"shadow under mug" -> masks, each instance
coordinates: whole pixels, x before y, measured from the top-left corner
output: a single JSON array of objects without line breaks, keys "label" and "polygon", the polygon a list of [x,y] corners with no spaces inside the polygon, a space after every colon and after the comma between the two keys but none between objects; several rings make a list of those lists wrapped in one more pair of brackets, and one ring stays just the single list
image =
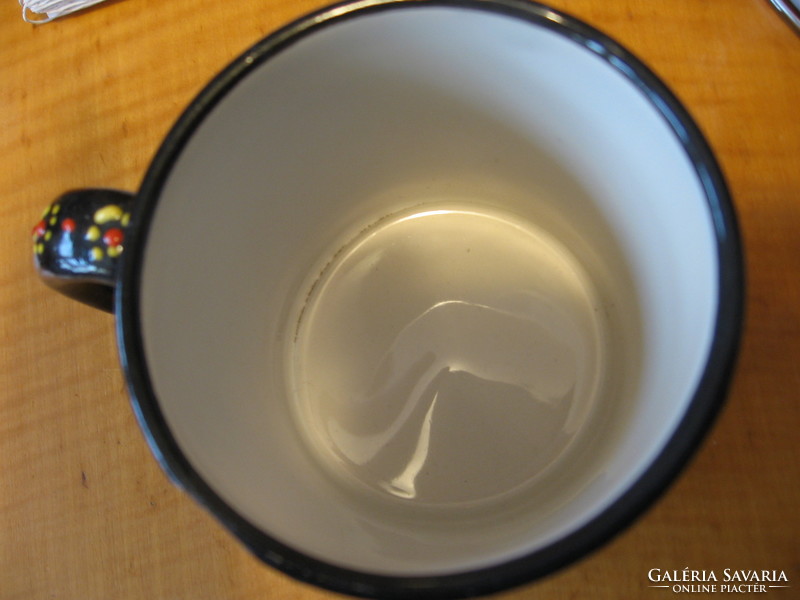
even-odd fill
[{"label": "shadow under mug", "polygon": [[296,21],[259,42],[219,74],[192,103],[166,138],[135,195],[103,189],[73,191],[52,203],[33,232],[38,267],[45,281],[71,296],[116,313],[119,347],[136,415],[154,454],[166,472],[261,559],[297,578],[339,592],[377,598],[456,598],[491,593],[541,577],[582,557],[625,527],[661,494],[694,452],[722,404],[736,355],[743,311],[743,265],[734,209],[713,154],[685,109],[651,71],[618,44],[586,24],[538,3],[513,0],[416,2],[373,0],[335,5]]}]

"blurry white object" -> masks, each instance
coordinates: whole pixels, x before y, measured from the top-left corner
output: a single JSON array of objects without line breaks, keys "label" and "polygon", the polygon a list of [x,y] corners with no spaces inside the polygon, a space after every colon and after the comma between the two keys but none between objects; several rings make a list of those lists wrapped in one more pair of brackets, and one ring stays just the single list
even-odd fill
[{"label": "blurry white object", "polygon": [[22,7],[22,15],[24,20],[30,23],[40,24],[49,22],[57,18],[105,1],[103,0],[19,0]]},{"label": "blurry white object", "polygon": [[797,32],[800,33],[800,0],[770,0],[776,9],[780,12],[787,22],[794,26]]}]

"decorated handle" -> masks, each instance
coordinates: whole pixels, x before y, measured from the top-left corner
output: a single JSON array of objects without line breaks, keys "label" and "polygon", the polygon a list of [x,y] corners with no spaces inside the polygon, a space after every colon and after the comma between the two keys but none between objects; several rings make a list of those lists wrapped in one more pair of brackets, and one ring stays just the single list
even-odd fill
[{"label": "decorated handle", "polygon": [[83,189],[69,192],[56,199],[45,211],[33,230],[34,255],[37,268],[44,282],[61,293],[95,307],[109,312],[113,312],[113,291],[116,284],[117,264],[124,247],[125,232],[130,219],[130,206],[134,196],[126,192],[103,189]]}]

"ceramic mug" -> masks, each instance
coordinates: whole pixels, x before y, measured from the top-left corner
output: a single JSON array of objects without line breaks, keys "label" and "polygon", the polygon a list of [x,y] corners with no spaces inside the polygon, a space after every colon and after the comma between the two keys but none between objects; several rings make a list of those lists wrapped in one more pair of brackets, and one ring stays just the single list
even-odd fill
[{"label": "ceramic mug", "polygon": [[578,559],[624,528],[662,493],[697,447],[723,401],[739,341],[743,300],[743,266],[733,207],[713,154],[685,109],[651,71],[613,40],[568,15],[536,3],[514,0],[417,2],[373,0],[329,7],[273,33],[233,62],[198,96],[168,134],[135,195],[102,189],[76,191],[56,200],[33,231],[39,270],[53,287],[116,314],[119,348],[136,415],[154,454],[167,473],[261,559],[295,577],[338,592],[378,598],[449,598],[491,593],[538,578]]}]

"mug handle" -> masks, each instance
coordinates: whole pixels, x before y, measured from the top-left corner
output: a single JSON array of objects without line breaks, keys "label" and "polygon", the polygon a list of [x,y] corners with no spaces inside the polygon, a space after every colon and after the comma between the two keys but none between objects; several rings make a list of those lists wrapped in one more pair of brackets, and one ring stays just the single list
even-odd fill
[{"label": "mug handle", "polygon": [[108,312],[113,312],[113,297],[117,279],[118,260],[124,249],[125,232],[130,220],[130,210],[134,195],[123,191],[108,189],[81,189],[68,192],[56,199],[44,212],[41,219],[33,228],[34,259],[38,272],[46,284],[67,296]]}]

